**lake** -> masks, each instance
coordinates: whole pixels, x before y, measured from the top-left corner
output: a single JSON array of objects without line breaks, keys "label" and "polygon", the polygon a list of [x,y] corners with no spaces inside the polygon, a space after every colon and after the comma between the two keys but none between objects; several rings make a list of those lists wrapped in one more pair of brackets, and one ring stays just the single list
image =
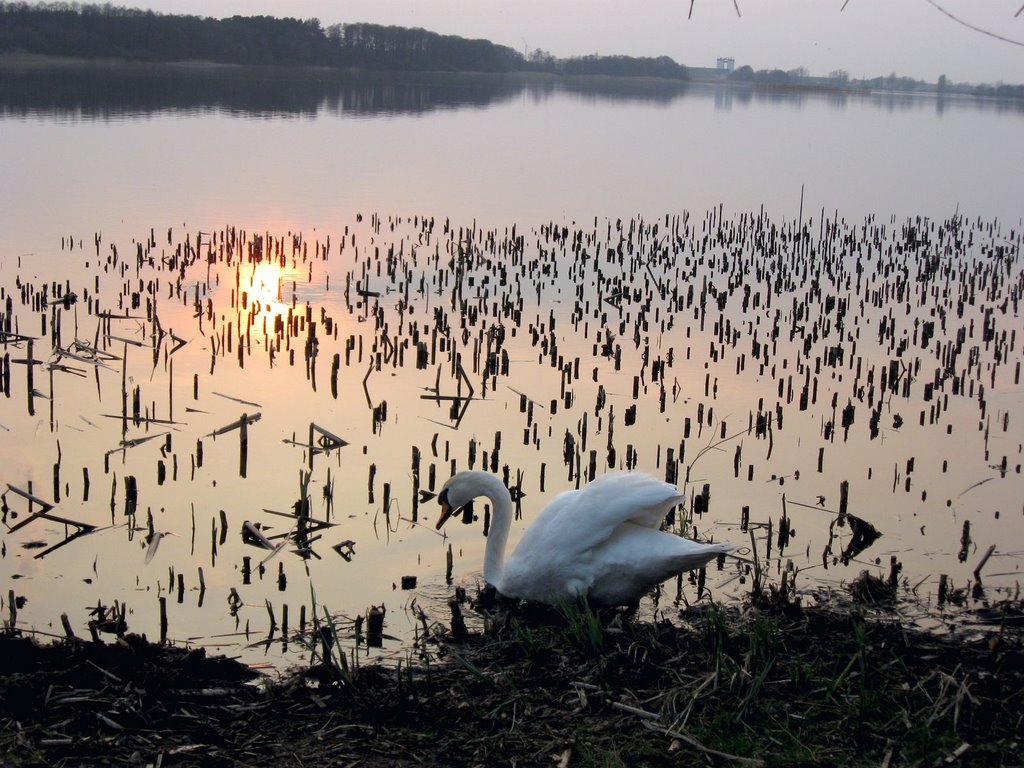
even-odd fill
[{"label": "lake", "polygon": [[357,649],[373,657],[404,658],[434,622],[446,623],[453,588],[480,584],[486,513],[436,533],[436,492],[454,469],[493,468],[523,495],[512,541],[549,498],[612,468],[632,467],[674,480],[690,494],[691,534],[742,546],[739,557],[667,585],[643,607],[670,617],[688,602],[742,599],[760,570],[769,584],[794,583],[808,601],[869,571],[922,599],[906,612],[933,626],[949,620],[955,602],[973,609],[1018,593],[1024,547],[1020,314],[1024,112],[1019,105],[874,94],[773,93],[715,87],[446,76],[354,76],[31,66],[0,74],[3,390],[0,400],[0,482],[6,489],[0,578],[15,598],[17,626],[62,636],[61,613],[80,637],[97,615],[149,636],[189,642],[280,667],[302,659],[312,623],[329,613],[350,642],[371,605],[387,610],[381,647]]}]

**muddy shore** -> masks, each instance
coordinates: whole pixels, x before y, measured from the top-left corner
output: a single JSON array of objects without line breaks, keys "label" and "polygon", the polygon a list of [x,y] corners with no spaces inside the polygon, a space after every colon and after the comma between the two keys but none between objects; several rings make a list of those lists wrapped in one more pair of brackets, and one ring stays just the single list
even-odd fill
[{"label": "muddy shore", "polygon": [[1006,602],[983,609],[984,628],[943,634],[918,630],[886,608],[849,599],[807,607],[788,599],[730,608],[711,604],[687,609],[672,621],[644,622],[578,608],[557,611],[489,610],[480,630],[455,639],[450,626],[434,625],[425,647],[397,667],[342,668],[313,652],[311,665],[271,680],[229,659],[208,657],[203,651],[156,645],[129,634],[103,643],[67,641],[45,646],[15,632],[0,634],[0,762],[8,766],[282,766],[545,765],[549,766],[788,765],[1019,765],[1024,669],[1024,616],[1020,602]]}]

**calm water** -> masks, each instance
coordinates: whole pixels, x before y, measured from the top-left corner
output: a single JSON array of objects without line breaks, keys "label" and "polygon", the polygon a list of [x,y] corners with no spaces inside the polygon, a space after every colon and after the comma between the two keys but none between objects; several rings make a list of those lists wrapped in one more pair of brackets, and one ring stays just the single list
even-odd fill
[{"label": "calm water", "polygon": [[[493,466],[524,492],[522,527],[549,497],[597,472],[630,464],[709,495],[709,509],[692,522],[699,536],[752,545],[777,584],[788,561],[808,594],[870,571],[884,577],[897,559],[902,584],[934,604],[942,574],[952,590],[976,587],[972,573],[987,552],[981,601],[1014,595],[1024,555],[1019,314],[1024,112],[1001,105],[882,97],[770,96],[710,89],[622,91],[506,81],[431,79],[252,83],[236,77],[21,75],[0,79],[1,274],[7,384],[0,402],[0,481],[55,507],[16,530],[40,506],[9,489],[0,580],[26,601],[17,625],[60,634],[63,611],[82,636],[92,607],[126,605],[129,629],[158,637],[164,597],[170,637],[278,663],[299,658],[299,618],[328,610],[346,626],[371,605],[386,606],[388,640],[373,654],[402,655],[422,622],[446,621],[448,546],[453,584],[476,584],[482,563],[483,520],[436,535],[434,491],[457,468]],[[714,599],[735,599],[751,587],[742,561],[706,575]],[[657,608],[698,600],[697,585],[667,584]],[[845,481],[848,513],[882,533],[865,547],[859,523],[836,524]],[[310,424],[345,441],[346,445],[310,455]],[[294,513],[305,493],[314,524],[297,537]],[[259,414],[248,427],[243,477],[240,429],[214,433]],[[61,545],[82,523],[96,529]],[[287,605],[289,644],[280,634]]]}]

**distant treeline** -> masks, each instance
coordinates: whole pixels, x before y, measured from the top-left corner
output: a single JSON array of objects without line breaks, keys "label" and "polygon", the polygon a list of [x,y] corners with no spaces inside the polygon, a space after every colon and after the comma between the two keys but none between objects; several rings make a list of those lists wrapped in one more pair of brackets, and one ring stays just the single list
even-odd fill
[{"label": "distant treeline", "polygon": [[[540,49],[525,53],[481,39],[469,39],[420,29],[362,23],[338,24],[323,28],[319,20],[256,16],[216,18],[164,14],[112,6],[57,2],[32,4],[0,1],[0,52],[92,59],[110,59],[150,63],[202,61],[220,64],[427,72],[508,73],[533,72],[630,78],[645,77],[680,82],[689,81],[692,71],[668,57],[590,56],[562,59]],[[935,84],[894,75],[868,79],[851,79],[845,71],[837,70],[824,77],[810,76],[805,69],[754,71],[749,65],[730,71],[695,68],[692,74],[701,79],[759,87],[848,89],[974,96],[1024,100],[1024,84],[977,85],[951,82],[943,75]]]},{"label": "distant treeline", "polygon": [[927,93],[942,96],[964,95],[1004,99],[1024,99],[1024,85],[1000,84],[996,85],[959,83],[952,83],[944,74],[935,82],[927,82],[894,74],[867,79],[851,79],[846,71],[835,70],[826,77],[812,77],[802,68],[786,71],[776,69],[754,71],[750,66],[741,66],[726,76],[729,81],[737,83],[779,87],[815,87],[908,93]]},{"label": "distant treeline", "polygon": [[204,61],[225,64],[250,65],[348,67],[385,70],[507,73],[512,72],[546,72],[560,74],[687,79],[687,69],[666,57],[591,56],[561,60],[539,49],[527,56],[507,46],[416,29],[360,23],[322,27],[319,20],[261,16],[218,19],[164,14],[125,8],[67,3],[39,4],[0,2],[0,52],[17,52],[53,56],[118,59],[149,62]]}]

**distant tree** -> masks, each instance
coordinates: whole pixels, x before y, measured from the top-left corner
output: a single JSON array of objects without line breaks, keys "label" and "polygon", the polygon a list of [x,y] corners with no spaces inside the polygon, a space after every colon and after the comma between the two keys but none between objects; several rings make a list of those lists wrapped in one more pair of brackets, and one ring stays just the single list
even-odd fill
[{"label": "distant tree", "polygon": [[752,82],[755,78],[755,74],[752,68],[748,65],[743,65],[732,72],[728,75],[728,79],[739,82]]},{"label": "distant tree", "polygon": [[997,97],[1011,99],[1024,99],[1024,85],[1019,85],[999,84],[995,89]]},{"label": "distant tree", "polygon": [[555,56],[544,50],[537,48],[528,55],[527,60],[531,67],[541,71],[554,71],[557,64],[557,60]]},{"label": "distant tree", "polygon": [[789,84],[793,79],[792,75],[782,70],[777,69],[773,70],[761,70],[757,72],[755,78],[757,82],[766,84],[777,85],[782,85]]},{"label": "distant tree", "polygon": [[571,75],[596,75],[630,77],[641,76],[666,78],[683,80],[688,79],[688,71],[669,57],[647,58],[638,58],[626,56],[602,56],[592,55],[565,60],[561,66],[563,73]]},{"label": "distant tree", "polygon": [[190,16],[165,16],[148,11],[102,6],[59,3],[50,5],[30,6],[25,3],[5,3],[0,6],[0,51],[16,50],[47,55],[116,58],[145,61],[170,61],[203,60],[223,63],[300,65],[325,63],[330,48],[317,20],[277,19],[270,17],[236,17],[220,20]]},{"label": "distant tree", "polygon": [[442,35],[422,29],[360,23],[331,28],[327,35],[334,45],[338,62],[344,65],[393,69],[456,71],[508,72],[525,69],[526,60],[520,53],[507,46],[496,45],[486,40],[472,40],[459,37]]}]

